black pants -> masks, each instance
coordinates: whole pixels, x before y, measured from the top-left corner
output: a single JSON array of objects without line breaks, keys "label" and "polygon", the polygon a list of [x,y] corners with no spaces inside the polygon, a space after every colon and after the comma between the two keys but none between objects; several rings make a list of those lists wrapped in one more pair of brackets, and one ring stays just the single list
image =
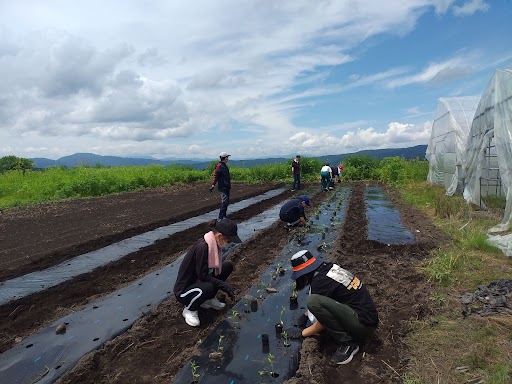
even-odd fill
[{"label": "black pants", "polygon": [[[198,282],[187,287],[180,295],[176,295],[176,299],[185,306],[188,310],[195,311],[207,300],[214,298],[219,290],[210,282]],[[225,282],[233,270],[233,265],[231,261],[224,261],[222,264],[222,270],[220,275],[214,277]]]},{"label": "black pants", "polygon": [[293,177],[294,179],[292,189],[296,190],[300,190],[301,188],[300,178],[300,174],[294,174]]},{"label": "black pants", "polygon": [[297,213],[297,215],[280,215],[280,220],[284,222],[288,223],[292,225],[296,225],[296,224],[300,223],[300,217]]},{"label": "black pants", "polygon": [[230,192],[229,190],[227,191],[218,191],[220,192],[221,202],[221,206],[219,212],[219,220],[223,219],[227,217],[227,210],[230,202],[229,199]]}]

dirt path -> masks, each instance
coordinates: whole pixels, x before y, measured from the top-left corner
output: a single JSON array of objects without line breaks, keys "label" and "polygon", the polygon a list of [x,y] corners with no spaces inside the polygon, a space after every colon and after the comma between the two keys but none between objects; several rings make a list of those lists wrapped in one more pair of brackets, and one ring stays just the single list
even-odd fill
[{"label": "dirt path", "polygon": [[[337,368],[330,367],[327,363],[336,346],[326,338],[313,338],[303,341],[301,364],[296,377],[288,383],[401,383],[399,376],[406,364],[407,352],[402,340],[408,331],[408,322],[429,315],[429,288],[415,270],[418,261],[427,256],[430,250],[444,240],[444,236],[435,229],[424,215],[401,203],[396,192],[390,191],[390,196],[400,211],[403,223],[417,236],[417,244],[406,246],[388,246],[366,240],[366,225],[364,201],[365,184],[354,184],[345,222],[330,256],[344,267],[358,274],[373,295],[382,322],[374,338],[368,342],[350,365]],[[198,329],[189,328],[182,319],[180,306],[173,298],[166,301],[151,314],[140,320],[126,333],[105,344],[102,348],[85,356],[75,368],[60,378],[59,383],[169,383],[184,363],[194,352],[198,341],[204,338],[229,309],[219,313],[205,310],[201,312],[202,326]],[[199,226],[168,240],[163,240],[131,257],[77,279],[72,282],[0,308],[0,329],[2,351],[13,346],[15,337],[25,337],[63,315],[153,269],[158,268],[172,260],[205,232],[205,228]],[[218,194],[192,198],[194,191],[184,188],[172,191],[172,202],[179,201],[181,195],[189,201],[188,211],[174,208],[174,217],[170,212],[147,208],[153,194],[156,206],[167,207],[169,196],[151,191],[146,197],[142,191],[136,199],[114,197],[97,200],[89,220],[81,220],[90,227],[100,227],[99,222],[108,223],[108,206],[119,213],[116,200],[130,212],[136,209],[140,225],[132,227],[131,217],[120,221],[127,224],[120,226],[116,220],[110,220],[108,236],[88,242],[70,241],[71,249],[89,248],[118,238],[150,229],[210,210],[218,208]],[[231,257],[235,264],[235,270],[230,278],[238,297],[242,297],[247,290],[258,282],[261,274],[272,262],[291,236],[281,225],[276,224],[236,250]],[[53,221],[64,220],[72,216],[77,207],[65,203],[60,211],[57,204],[43,211],[20,210],[23,214],[16,218],[16,213],[10,212],[8,218],[10,224],[35,214],[44,229],[50,227]],[[243,210],[231,216],[237,221],[245,220],[291,196],[285,195]],[[245,196],[258,194],[275,186],[258,186]],[[54,255],[50,245],[38,254]],[[317,205],[326,193],[315,196],[312,200]],[[80,221],[76,221],[75,233],[79,234]],[[196,206],[193,201],[201,201],[201,207]],[[7,222],[1,218],[0,227]],[[39,252],[34,244],[34,253]],[[12,274],[20,273],[13,269]]]}]

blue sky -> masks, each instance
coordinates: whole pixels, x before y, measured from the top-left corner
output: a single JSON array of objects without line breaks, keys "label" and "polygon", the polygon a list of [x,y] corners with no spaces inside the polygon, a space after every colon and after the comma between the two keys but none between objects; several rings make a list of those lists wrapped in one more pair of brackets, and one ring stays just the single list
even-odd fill
[{"label": "blue sky", "polygon": [[496,69],[512,68],[512,0],[449,0],[241,1],[133,1],[0,0],[0,156],[57,158],[79,152],[128,157],[183,158],[216,158],[222,150],[231,153],[232,160],[297,155],[309,156],[348,153],[364,149],[407,147],[427,143],[438,97],[481,96]]}]

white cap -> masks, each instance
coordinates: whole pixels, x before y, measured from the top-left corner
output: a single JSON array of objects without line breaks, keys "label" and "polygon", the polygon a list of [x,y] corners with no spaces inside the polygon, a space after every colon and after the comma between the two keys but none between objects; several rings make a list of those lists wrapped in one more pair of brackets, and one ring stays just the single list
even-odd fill
[{"label": "white cap", "polygon": [[226,152],[221,152],[219,156],[222,158],[229,157],[230,155]]}]

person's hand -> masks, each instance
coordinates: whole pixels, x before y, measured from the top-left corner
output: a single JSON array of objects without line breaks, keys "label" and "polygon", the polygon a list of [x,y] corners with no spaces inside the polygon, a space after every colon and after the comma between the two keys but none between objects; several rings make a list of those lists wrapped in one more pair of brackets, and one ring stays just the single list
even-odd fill
[{"label": "person's hand", "polygon": [[231,286],[231,285],[225,282],[224,282],[222,286],[219,288],[223,291],[233,300],[235,299],[235,295],[234,291]]},{"label": "person's hand", "polygon": [[215,186],[213,185],[212,184],[210,188],[209,189],[210,194],[213,190]]}]

